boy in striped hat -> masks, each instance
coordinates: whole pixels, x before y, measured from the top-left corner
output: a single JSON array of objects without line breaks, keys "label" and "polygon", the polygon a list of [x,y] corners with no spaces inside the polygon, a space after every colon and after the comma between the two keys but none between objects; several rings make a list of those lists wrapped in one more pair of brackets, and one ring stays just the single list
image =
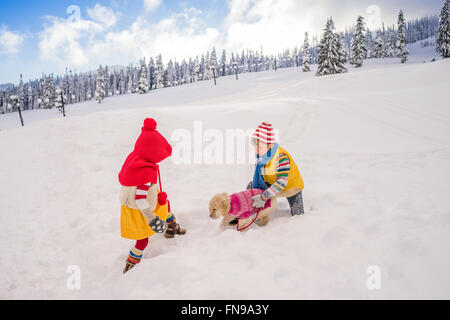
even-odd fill
[{"label": "boy in striped hat", "polygon": [[304,183],[296,164],[288,152],[276,143],[272,125],[264,121],[252,135],[252,145],[255,147],[257,162],[253,179],[249,184],[247,188],[261,189],[265,190],[262,194],[252,197],[253,201],[252,206],[256,208],[263,208],[268,200],[283,197],[287,198],[290,206],[291,215],[299,215],[304,213],[302,194]]}]

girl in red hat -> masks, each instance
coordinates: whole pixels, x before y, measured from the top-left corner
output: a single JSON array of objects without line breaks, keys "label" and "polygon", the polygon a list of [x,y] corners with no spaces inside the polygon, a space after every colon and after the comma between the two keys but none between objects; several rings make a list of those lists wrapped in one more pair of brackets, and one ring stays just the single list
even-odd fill
[{"label": "girl in red hat", "polygon": [[[162,191],[158,163],[169,157],[172,152],[172,148],[166,139],[156,130],[157,124],[154,119],[146,118],[140,135],[137,140],[133,151],[127,157],[119,174],[119,181],[122,186],[121,195],[121,234],[124,238],[136,240],[136,244],[129,254],[123,272],[123,274],[140,262],[144,251],[148,244],[148,238],[156,233],[165,233],[166,238],[172,238],[177,234],[185,234],[186,230],[180,227],[170,209],[170,205],[166,193]],[[159,189],[157,184],[159,180]]]}]

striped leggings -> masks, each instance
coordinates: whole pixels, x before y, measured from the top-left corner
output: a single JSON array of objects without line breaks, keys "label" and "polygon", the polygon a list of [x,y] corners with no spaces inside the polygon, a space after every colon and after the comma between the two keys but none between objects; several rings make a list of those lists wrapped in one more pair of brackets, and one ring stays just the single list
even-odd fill
[{"label": "striped leggings", "polygon": [[[144,250],[145,250],[148,245],[149,240],[150,239],[146,238],[145,239],[141,239],[136,241],[134,248],[130,250],[127,260],[132,263],[136,264],[140,262],[142,258]],[[171,211],[166,221],[168,223],[173,220],[174,220],[175,217]]]}]

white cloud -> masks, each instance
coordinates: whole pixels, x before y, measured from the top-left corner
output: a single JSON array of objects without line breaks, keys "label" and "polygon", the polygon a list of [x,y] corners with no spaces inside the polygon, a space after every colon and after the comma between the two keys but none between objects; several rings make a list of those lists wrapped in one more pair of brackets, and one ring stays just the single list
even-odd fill
[{"label": "white cloud", "polygon": [[162,1],[163,0],[144,0],[144,6],[147,11],[152,11],[154,10],[161,5]]},{"label": "white cloud", "polygon": [[21,33],[8,31],[4,26],[0,30],[0,53],[10,54],[14,54],[19,52],[21,46],[24,40],[24,36],[20,34]]},{"label": "white cloud", "polygon": [[353,25],[359,15],[366,16],[373,13],[367,11],[367,4],[359,3],[327,0],[229,0],[229,12],[225,20],[223,46],[233,51],[237,51],[244,48],[259,50],[262,46],[265,53],[272,54],[280,52],[288,47],[292,48],[302,44],[303,36],[306,31],[312,34],[320,35],[328,17],[333,17],[337,29],[342,30]]},{"label": "white cloud", "polygon": [[180,61],[184,58],[194,57],[212,49],[213,44],[216,42],[219,36],[219,30],[212,28],[207,28],[204,30],[199,30],[196,15],[202,12],[189,9],[181,13],[174,14],[154,24],[150,23],[142,17],[137,19],[129,28],[120,32],[108,32],[102,41],[95,43],[92,48],[92,54],[107,61],[117,61],[117,56],[121,59],[120,63],[125,63],[136,60],[141,57],[154,57],[161,52],[165,63],[174,58]]},{"label": "white cloud", "polygon": [[41,59],[58,63],[59,64],[75,66],[76,67],[84,65],[89,63],[89,58],[80,42],[86,38],[92,38],[105,29],[103,25],[93,21],[81,19],[72,21],[72,20],[55,17],[47,17],[47,19],[50,23],[50,26],[46,26],[44,30],[40,34],[40,43],[39,41],[40,55]]},{"label": "white cloud", "polygon": [[194,8],[190,8],[178,13],[174,13],[156,22],[152,23],[142,17],[138,17],[131,25],[119,31],[111,29],[112,23],[107,23],[102,17],[109,16],[112,22],[116,16],[111,9],[95,5],[93,9],[88,10],[88,15],[93,20],[79,19],[72,20],[55,17],[47,17],[49,24],[40,35],[40,55],[42,60],[58,64],[60,69],[66,66],[81,68],[94,68],[101,64],[126,64],[137,60],[142,57],[154,57],[161,52],[165,63],[174,58],[180,61],[184,58],[194,57],[210,50],[219,37],[219,31],[213,28],[204,29],[199,18],[203,12]]},{"label": "white cloud", "polygon": [[87,8],[87,14],[92,20],[83,19],[80,15],[75,18],[71,17],[67,19],[51,16],[45,17],[49,23],[40,34],[40,40],[39,45],[41,60],[55,62],[60,65],[78,67],[88,65],[92,59],[89,53],[89,48],[96,40],[98,36],[100,36],[117,22],[117,16],[111,8],[105,7],[97,4],[92,8]]},{"label": "white cloud", "polygon": [[115,25],[117,21],[117,17],[113,10],[110,8],[102,6],[98,4],[97,4],[92,8],[88,8],[87,11],[88,15],[91,19],[100,23],[107,27],[109,27]]}]

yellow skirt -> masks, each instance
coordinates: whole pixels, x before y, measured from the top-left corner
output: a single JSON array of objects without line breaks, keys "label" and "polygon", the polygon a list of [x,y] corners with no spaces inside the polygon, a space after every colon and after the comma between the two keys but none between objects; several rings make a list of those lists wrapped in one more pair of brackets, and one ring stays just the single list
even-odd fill
[{"label": "yellow skirt", "polygon": [[[147,238],[151,236],[156,233],[148,226],[145,218],[140,211],[141,210],[130,208],[122,204],[121,209],[121,236],[128,239],[139,240]],[[162,206],[158,203],[156,208],[154,214],[160,218],[161,220],[166,221],[168,214],[168,204],[162,205]]]}]

